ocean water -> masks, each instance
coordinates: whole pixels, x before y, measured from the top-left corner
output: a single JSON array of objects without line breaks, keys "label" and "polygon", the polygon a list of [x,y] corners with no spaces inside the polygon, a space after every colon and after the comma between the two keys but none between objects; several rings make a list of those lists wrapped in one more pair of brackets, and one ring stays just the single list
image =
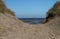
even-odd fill
[{"label": "ocean water", "polygon": [[36,24],[43,23],[45,19],[46,18],[17,18],[19,19],[26,23],[32,24]]}]

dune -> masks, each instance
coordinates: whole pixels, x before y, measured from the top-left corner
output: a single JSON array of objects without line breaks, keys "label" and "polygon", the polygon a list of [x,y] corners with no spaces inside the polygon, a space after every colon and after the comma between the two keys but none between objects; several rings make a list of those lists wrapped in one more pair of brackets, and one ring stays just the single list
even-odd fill
[{"label": "dune", "polygon": [[[46,22],[43,24],[30,25],[30,24],[25,23],[15,17],[15,15],[14,12],[7,8],[2,0],[0,0],[0,2],[1,4],[0,5],[2,6],[2,5],[4,5],[3,7],[1,7],[2,9],[0,9],[0,39],[60,39],[60,15],[59,14],[60,14],[60,12],[58,11],[58,9],[55,9],[54,7],[57,6],[56,8],[58,8],[58,6],[57,5],[59,5],[60,8],[60,2],[57,2],[56,5],[54,4],[53,8],[54,8],[54,12],[53,12],[52,8],[47,12]],[[2,9],[4,9],[4,11]],[[56,12],[55,14],[54,12]],[[58,14],[57,12],[59,12]],[[52,12],[50,13],[50,12]],[[60,10],[60,9],[59,9]],[[53,13],[53,14],[52,14]]]}]

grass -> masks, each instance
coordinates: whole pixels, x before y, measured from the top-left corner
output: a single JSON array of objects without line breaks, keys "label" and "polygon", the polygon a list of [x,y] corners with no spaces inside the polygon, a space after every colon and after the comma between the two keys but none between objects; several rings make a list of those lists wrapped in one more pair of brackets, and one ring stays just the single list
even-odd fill
[{"label": "grass", "polygon": [[4,13],[4,8],[1,4],[0,7],[0,12]]},{"label": "grass", "polygon": [[5,12],[12,15],[13,16],[15,16],[14,12],[9,9],[6,9]]}]

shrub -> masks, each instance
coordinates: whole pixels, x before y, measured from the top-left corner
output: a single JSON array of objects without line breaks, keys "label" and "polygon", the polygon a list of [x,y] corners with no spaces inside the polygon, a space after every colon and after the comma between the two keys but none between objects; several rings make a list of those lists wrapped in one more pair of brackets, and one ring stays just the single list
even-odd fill
[{"label": "shrub", "polygon": [[60,16],[60,14],[57,15]]},{"label": "shrub", "polygon": [[13,16],[15,16],[14,12],[9,9],[6,9],[5,12],[12,15]]}]

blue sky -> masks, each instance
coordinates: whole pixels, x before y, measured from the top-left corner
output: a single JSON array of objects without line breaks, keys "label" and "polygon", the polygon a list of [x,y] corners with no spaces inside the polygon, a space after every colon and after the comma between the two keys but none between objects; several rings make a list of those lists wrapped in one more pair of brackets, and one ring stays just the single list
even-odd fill
[{"label": "blue sky", "polygon": [[5,3],[8,8],[15,12],[16,16],[16,17],[21,18],[42,18],[43,17],[44,18],[47,11],[53,6],[56,1],[57,0],[4,0]]}]

